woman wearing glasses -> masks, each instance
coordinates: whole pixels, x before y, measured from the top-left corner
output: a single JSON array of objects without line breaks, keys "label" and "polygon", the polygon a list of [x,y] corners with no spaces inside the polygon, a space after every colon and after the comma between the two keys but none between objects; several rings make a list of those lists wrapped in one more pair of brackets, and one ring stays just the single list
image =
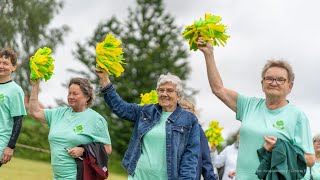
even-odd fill
[{"label": "woman wearing glasses", "polygon": [[214,60],[213,45],[209,42],[205,43],[203,39],[199,37],[198,42],[199,48],[203,53],[205,58],[209,82],[213,93],[227,106],[236,113],[236,118],[242,122],[240,130],[240,143],[236,170],[237,174],[237,180],[249,180],[259,179],[255,173],[260,163],[257,153],[257,150],[263,147],[268,151],[271,152],[278,138],[285,140],[299,147],[303,150],[306,162],[309,167],[314,164],[314,151],[312,147],[311,132],[309,122],[305,114],[287,100],[287,96],[291,91],[293,87],[294,75],[292,68],[287,62],[281,60],[277,61],[269,61],[264,67],[261,76],[261,81],[262,89],[265,94],[265,99],[262,98],[250,97],[239,94],[235,91],[225,88]]},{"label": "woman wearing glasses", "polygon": [[[310,168],[308,168],[305,177],[301,180],[320,180],[320,134],[318,134],[313,137],[313,144],[315,152],[316,157],[316,161],[314,166]],[[311,168],[311,173],[310,171]]]},{"label": "woman wearing glasses", "polygon": [[109,75],[104,71],[96,71],[100,79],[101,92],[104,94],[104,99],[112,111],[118,116],[123,119],[130,121],[134,123],[134,130],[129,145],[122,162],[123,167],[126,169],[129,175],[128,179],[133,180],[137,179],[142,180],[146,180],[155,179],[160,180],[171,179],[195,179],[199,152],[200,148],[199,139],[199,127],[196,116],[192,113],[185,110],[177,104],[183,94],[182,81],[176,76],[169,73],[165,75],[160,76],[157,83],[158,104],[140,106],[136,104],[131,104],[124,101],[117,93],[109,79]]}]

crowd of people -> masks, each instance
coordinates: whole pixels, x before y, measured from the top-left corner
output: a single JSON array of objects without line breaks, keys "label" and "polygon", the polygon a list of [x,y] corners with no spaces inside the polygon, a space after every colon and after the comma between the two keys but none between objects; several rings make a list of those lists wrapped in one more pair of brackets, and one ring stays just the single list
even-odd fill
[{"label": "crowd of people", "polygon": [[[128,180],[170,179],[203,179],[208,180],[223,179],[251,180],[258,179],[320,179],[320,135],[312,136],[309,122],[305,113],[288,101],[287,97],[293,88],[295,76],[292,67],[288,62],[281,60],[271,60],[266,63],[261,74],[261,85],[265,98],[260,98],[247,96],[225,87],[215,62],[213,46],[210,41],[205,41],[200,37],[198,41],[198,48],[202,51],[206,64],[208,79],[212,92],[228,107],[236,113],[236,119],[240,121],[241,125],[235,142],[218,153],[215,146],[209,147],[208,140],[202,128],[199,123],[193,101],[185,95],[182,80],[176,75],[169,73],[160,75],[156,83],[157,87],[158,103],[154,104],[140,105],[123,100],[112,84],[106,71],[96,69],[96,73],[100,81],[100,92],[110,110],[120,118],[134,123],[133,132],[126,152],[123,157],[122,164],[128,174]],[[70,80],[67,93],[68,106],[47,109],[43,109],[39,104],[38,96],[40,83],[40,79],[31,80],[31,92],[28,108],[24,106],[24,94],[22,88],[12,80],[12,73],[17,69],[17,57],[11,49],[1,49],[0,55],[0,166],[9,162],[12,158],[16,142],[20,132],[23,118],[26,114],[26,108],[31,116],[48,125],[50,130],[48,136],[51,153],[51,162],[54,179],[69,180],[81,179],[86,168],[81,169],[79,164],[88,165],[85,160],[93,147],[102,148],[103,153],[95,157],[99,161],[100,156],[108,157],[112,151],[111,140],[108,130],[108,123],[99,113],[90,108],[94,100],[94,90],[88,79],[77,77]],[[217,169],[221,169],[223,173],[218,177]]]}]

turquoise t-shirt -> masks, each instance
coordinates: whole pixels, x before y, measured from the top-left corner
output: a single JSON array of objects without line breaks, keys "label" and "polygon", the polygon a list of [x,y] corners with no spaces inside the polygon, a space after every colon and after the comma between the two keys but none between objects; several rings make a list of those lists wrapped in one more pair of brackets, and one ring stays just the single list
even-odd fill
[{"label": "turquoise t-shirt", "polygon": [[264,99],[239,95],[237,101],[237,110],[236,119],[242,122],[240,129],[240,140],[236,171],[237,180],[249,180],[259,179],[255,173],[260,163],[257,154],[257,149],[263,147],[264,143],[264,136],[270,135],[287,141],[301,148],[305,153],[314,154],[310,125],[306,115],[296,107],[289,103],[285,106],[274,110],[269,110],[266,106],[266,100]]},{"label": "turquoise t-shirt", "polygon": [[171,112],[162,112],[161,118],[159,122],[149,131],[142,137],[142,150],[141,155],[138,161],[134,176],[128,176],[128,180],[167,180],[168,178],[167,174],[166,151],[166,121],[168,117],[173,113]]},{"label": "turquoise t-shirt", "polygon": [[0,84],[0,161],[2,158],[2,154],[4,150],[7,146],[9,142],[12,132],[14,122],[13,117],[17,116],[26,115],[26,112],[24,104],[24,93],[21,87],[14,82],[15,81],[11,81],[9,82]]},{"label": "turquoise t-shirt", "polygon": [[106,120],[99,114],[93,110],[89,108],[82,112],[72,112],[72,107],[59,107],[52,109],[45,109],[44,113],[47,122],[50,129],[48,137],[50,145],[51,155],[51,163],[55,180],[75,180],[77,171],[75,160],[70,156],[64,148],[72,148],[82,144],[87,144],[93,142],[99,142],[105,144],[111,144],[110,136],[109,134]]},{"label": "turquoise t-shirt", "polygon": [[[320,161],[316,162],[312,168],[311,168],[312,170],[311,171],[313,178],[313,180],[320,180],[320,162],[318,162]],[[310,180],[310,169],[308,166],[307,171],[304,178],[300,180]]]}]

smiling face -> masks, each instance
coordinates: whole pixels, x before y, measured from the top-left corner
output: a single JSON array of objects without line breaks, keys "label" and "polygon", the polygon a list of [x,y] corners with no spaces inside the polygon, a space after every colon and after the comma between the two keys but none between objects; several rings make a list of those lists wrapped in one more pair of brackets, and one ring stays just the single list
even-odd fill
[{"label": "smiling face", "polygon": [[71,84],[69,88],[68,97],[68,103],[70,107],[72,107],[74,112],[80,112],[84,111],[87,107],[87,102],[90,98],[85,96],[81,90],[79,85],[75,84]]},{"label": "smiling face", "polygon": [[176,109],[178,100],[180,99],[180,96],[177,95],[176,89],[176,85],[170,82],[168,82],[160,85],[157,90],[158,96],[159,105],[162,107],[164,111],[168,112],[172,112]]},{"label": "smiling face", "polygon": [[3,79],[9,79],[10,81],[11,77],[12,72],[16,70],[16,66],[13,65],[10,59],[11,58],[6,58],[3,56],[4,57],[0,57],[0,78]]},{"label": "smiling face", "polygon": [[[263,92],[265,93],[267,98],[270,97],[286,98],[286,96],[290,93],[293,86],[293,82],[289,82],[288,77],[288,73],[286,69],[278,67],[271,67],[265,72],[264,79],[261,81],[262,85]],[[283,82],[284,80],[284,84]]]}]

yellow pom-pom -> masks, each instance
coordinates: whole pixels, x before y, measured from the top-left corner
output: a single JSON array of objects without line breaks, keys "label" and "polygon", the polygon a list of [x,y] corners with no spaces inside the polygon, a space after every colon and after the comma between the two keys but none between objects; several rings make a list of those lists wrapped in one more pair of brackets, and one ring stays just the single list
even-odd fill
[{"label": "yellow pom-pom", "polygon": [[142,105],[140,106],[147,104],[157,104],[158,102],[158,95],[156,91],[155,90],[151,90],[149,93],[141,94],[140,93],[141,101],[139,105]]},{"label": "yellow pom-pom", "polygon": [[50,54],[52,51],[50,48],[46,47],[42,48],[39,48],[36,52],[30,59],[29,65],[30,67],[31,74],[30,76],[31,80],[41,79],[45,79],[45,81],[49,80],[53,74],[54,66],[53,64],[54,60],[51,56]]},{"label": "yellow pom-pom", "polygon": [[227,26],[224,25],[220,23],[221,19],[221,17],[219,16],[215,16],[211,14],[205,14],[205,17],[203,21],[201,18],[197,21],[195,21],[193,25],[186,26],[184,31],[182,35],[185,39],[189,40],[190,50],[192,50],[196,51],[198,48],[197,41],[199,37],[201,37],[206,41],[210,41],[216,46],[222,45],[223,46],[225,45],[227,40],[230,36],[226,35],[225,33]]},{"label": "yellow pom-pom", "polygon": [[124,69],[121,64],[127,64],[125,63],[124,62],[123,53],[123,49],[118,46],[120,46],[122,42],[121,41],[116,39],[113,35],[109,34],[108,34],[103,42],[97,44],[96,49],[96,65],[98,69],[103,69],[109,73],[109,74],[114,76],[119,77],[124,70]]},{"label": "yellow pom-pom", "polygon": [[219,127],[219,122],[217,121],[212,121],[209,125],[209,129],[205,131],[205,134],[208,139],[209,142],[211,146],[217,146],[221,144],[224,140],[222,137],[222,136],[221,132],[223,128],[221,127]]}]

